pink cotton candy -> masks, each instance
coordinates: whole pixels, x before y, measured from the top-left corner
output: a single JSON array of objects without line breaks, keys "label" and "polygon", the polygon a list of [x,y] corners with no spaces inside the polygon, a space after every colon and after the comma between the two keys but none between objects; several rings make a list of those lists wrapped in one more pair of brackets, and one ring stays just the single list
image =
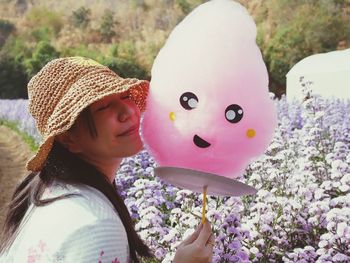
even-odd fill
[{"label": "pink cotton candy", "polygon": [[272,138],[276,123],[276,110],[268,92],[268,77],[267,70],[256,42],[256,25],[243,6],[230,0],[214,0],[199,6],[193,11],[173,30],[164,46],[154,61],[150,91],[147,102],[147,106],[142,125],[143,138],[147,148],[160,166],[170,166],[188,168],[234,178],[242,174],[248,164],[265,151]]}]

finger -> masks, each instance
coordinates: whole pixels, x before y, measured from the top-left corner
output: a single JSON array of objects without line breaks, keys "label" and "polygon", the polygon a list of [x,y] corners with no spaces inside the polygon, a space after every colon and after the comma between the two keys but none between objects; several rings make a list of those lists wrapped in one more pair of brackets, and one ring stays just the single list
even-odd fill
[{"label": "finger", "polygon": [[212,263],[213,254],[212,250],[209,257],[208,263]]},{"label": "finger", "polygon": [[195,233],[193,233],[182,242],[182,245],[188,245],[194,242],[198,237],[203,226],[201,223],[194,232]]},{"label": "finger", "polygon": [[212,263],[213,251],[215,244],[215,238],[214,234],[211,234],[205,247],[205,252],[204,252],[206,256],[208,259],[208,263]]},{"label": "finger", "polygon": [[211,240],[210,243],[208,242],[203,251],[203,256],[209,260],[206,262],[211,263],[212,263],[213,253],[214,247],[215,246],[211,244]]},{"label": "finger", "polygon": [[212,233],[210,222],[206,220],[205,224],[203,226],[201,231],[200,232],[198,237],[195,241],[199,246],[204,247],[208,241],[208,240]]},{"label": "finger", "polygon": [[213,233],[212,233],[208,240],[206,244],[206,246],[209,246],[213,248],[215,245],[215,238]]}]

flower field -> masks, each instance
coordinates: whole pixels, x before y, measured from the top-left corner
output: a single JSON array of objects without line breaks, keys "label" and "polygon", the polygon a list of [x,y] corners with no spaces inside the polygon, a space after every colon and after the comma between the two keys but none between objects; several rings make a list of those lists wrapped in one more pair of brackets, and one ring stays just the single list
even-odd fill
[{"label": "flower field", "polygon": [[[302,103],[296,102],[288,103],[284,97],[275,101],[278,111],[278,125],[273,140],[264,155],[249,165],[240,180],[258,189],[256,196],[246,196],[241,198],[208,196],[208,210],[207,215],[212,224],[216,237],[213,262],[350,262],[350,101],[331,99],[327,100],[313,95]],[[153,168],[156,164],[145,149],[136,156],[124,160],[116,178],[122,195],[136,223],[135,227],[140,235],[152,248],[159,262],[170,262],[176,250],[176,246],[195,228],[199,221],[193,214],[201,214],[202,196],[186,190],[182,190],[162,182],[153,176]],[[28,133],[39,143],[40,137],[36,132],[33,120],[27,112],[27,100],[0,100],[0,119],[18,121],[20,129]]]}]

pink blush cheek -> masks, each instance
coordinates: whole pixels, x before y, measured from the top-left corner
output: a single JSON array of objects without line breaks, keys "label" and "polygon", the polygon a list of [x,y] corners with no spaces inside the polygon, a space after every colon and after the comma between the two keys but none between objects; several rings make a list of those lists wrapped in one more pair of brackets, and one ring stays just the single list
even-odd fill
[{"label": "pink blush cheek", "polygon": [[261,102],[261,107],[257,109],[258,113],[255,113],[256,118],[254,120],[250,120],[251,128],[255,129],[256,133],[255,137],[250,139],[253,143],[251,145],[251,153],[258,155],[263,154],[271,141],[274,134],[274,131],[277,125],[277,116],[276,109],[274,104],[271,100],[267,99]]}]

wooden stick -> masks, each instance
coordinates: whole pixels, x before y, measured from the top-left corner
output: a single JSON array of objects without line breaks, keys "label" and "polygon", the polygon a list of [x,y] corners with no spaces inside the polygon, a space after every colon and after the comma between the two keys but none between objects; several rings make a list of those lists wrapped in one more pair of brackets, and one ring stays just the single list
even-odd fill
[{"label": "wooden stick", "polygon": [[202,224],[204,225],[206,221],[206,200],[207,186],[204,186],[203,189],[203,201],[202,216]]}]

